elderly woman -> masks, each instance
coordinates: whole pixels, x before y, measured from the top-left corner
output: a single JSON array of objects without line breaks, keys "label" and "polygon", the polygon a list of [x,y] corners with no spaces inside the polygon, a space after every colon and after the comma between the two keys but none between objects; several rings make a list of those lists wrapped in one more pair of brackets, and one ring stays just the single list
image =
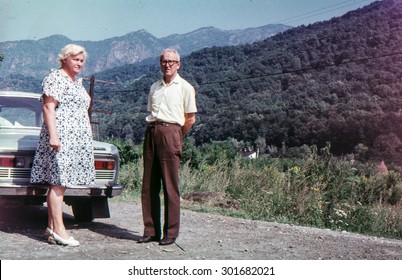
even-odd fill
[{"label": "elderly woman", "polygon": [[95,174],[91,126],[87,110],[90,104],[90,98],[82,84],[82,80],[76,77],[81,71],[87,55],[84,47],[73,44],[69,44],[62,49],[59,58],[60,68],[51,72],[43,81],[43,96],[42,96],[44,120],[31,172],[31,183],[44,184],[50,185],[47,195],[48,219],[48,226],[45,232],[48,243],[69,246],[78,246],[79,242],[67,233],[63,220],[63,201],[66,188],[94,183]]}]

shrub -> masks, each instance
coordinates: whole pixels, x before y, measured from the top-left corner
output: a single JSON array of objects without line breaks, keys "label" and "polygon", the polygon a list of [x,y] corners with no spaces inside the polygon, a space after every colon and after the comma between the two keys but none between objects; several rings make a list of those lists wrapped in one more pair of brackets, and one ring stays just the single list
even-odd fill
[{"label": "shrub", "polygon": [[139,197],[141,193],[142,183],[143,169],[143,165],[142,160],[138,160],[134,162],[130,162],[122,166],[120,170],[119,179],[119,183],[124,186],[124,191],[123,196],[129,196],[135,198]]}]

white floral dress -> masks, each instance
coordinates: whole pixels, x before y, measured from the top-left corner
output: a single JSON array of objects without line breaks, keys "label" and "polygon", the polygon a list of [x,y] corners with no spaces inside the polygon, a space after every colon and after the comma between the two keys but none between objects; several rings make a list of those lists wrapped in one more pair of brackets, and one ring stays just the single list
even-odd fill
[{"label": "white floral dress", "polygon": [[[33,163],[31,174],[31,183],[41,183],[71,187],[79,185],[88,185],[94,183],[95,175],[92,132],[87,110],[90,104],[90,98],[82,84],[82,79],[78,79],[74,82],[59,70],[53,70],[44,80],[42,84],[44,95],[51,96],[59,102],[56,108],[56,128],[60,139],[61,145],[59,152],[52,150],[49,144],[49,135],[47,127],[45,123],[43,123],[39,141]],[[41,100],[43,103],[43,96]]]}]

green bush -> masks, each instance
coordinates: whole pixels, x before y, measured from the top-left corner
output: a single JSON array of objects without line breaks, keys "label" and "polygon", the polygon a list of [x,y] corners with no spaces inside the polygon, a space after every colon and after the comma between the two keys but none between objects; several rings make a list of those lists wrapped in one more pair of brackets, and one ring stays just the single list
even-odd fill
[{"label": "green bush", "polygon": [[122,166],[120,170],[119,179],[119,183],[124,186],[124,196],[128,196],[136,198],[140,197],[142,185],[143,169],[143,165],[141,160],[136,161],[128,163]]}]

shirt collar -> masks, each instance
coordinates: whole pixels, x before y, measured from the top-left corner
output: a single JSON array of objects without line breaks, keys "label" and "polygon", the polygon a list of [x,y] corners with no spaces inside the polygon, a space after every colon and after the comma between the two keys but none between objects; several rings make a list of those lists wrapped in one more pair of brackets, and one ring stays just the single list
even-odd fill
[{"label": "shirt collar", "polygon": [[163,78],[161,79],[160,84],[163,85],[169,85],[174,83],[177,84],[179,83],[181,78],[179,74],[177,72],[177,74],[173,80],[168,84],[166,84]]}]

